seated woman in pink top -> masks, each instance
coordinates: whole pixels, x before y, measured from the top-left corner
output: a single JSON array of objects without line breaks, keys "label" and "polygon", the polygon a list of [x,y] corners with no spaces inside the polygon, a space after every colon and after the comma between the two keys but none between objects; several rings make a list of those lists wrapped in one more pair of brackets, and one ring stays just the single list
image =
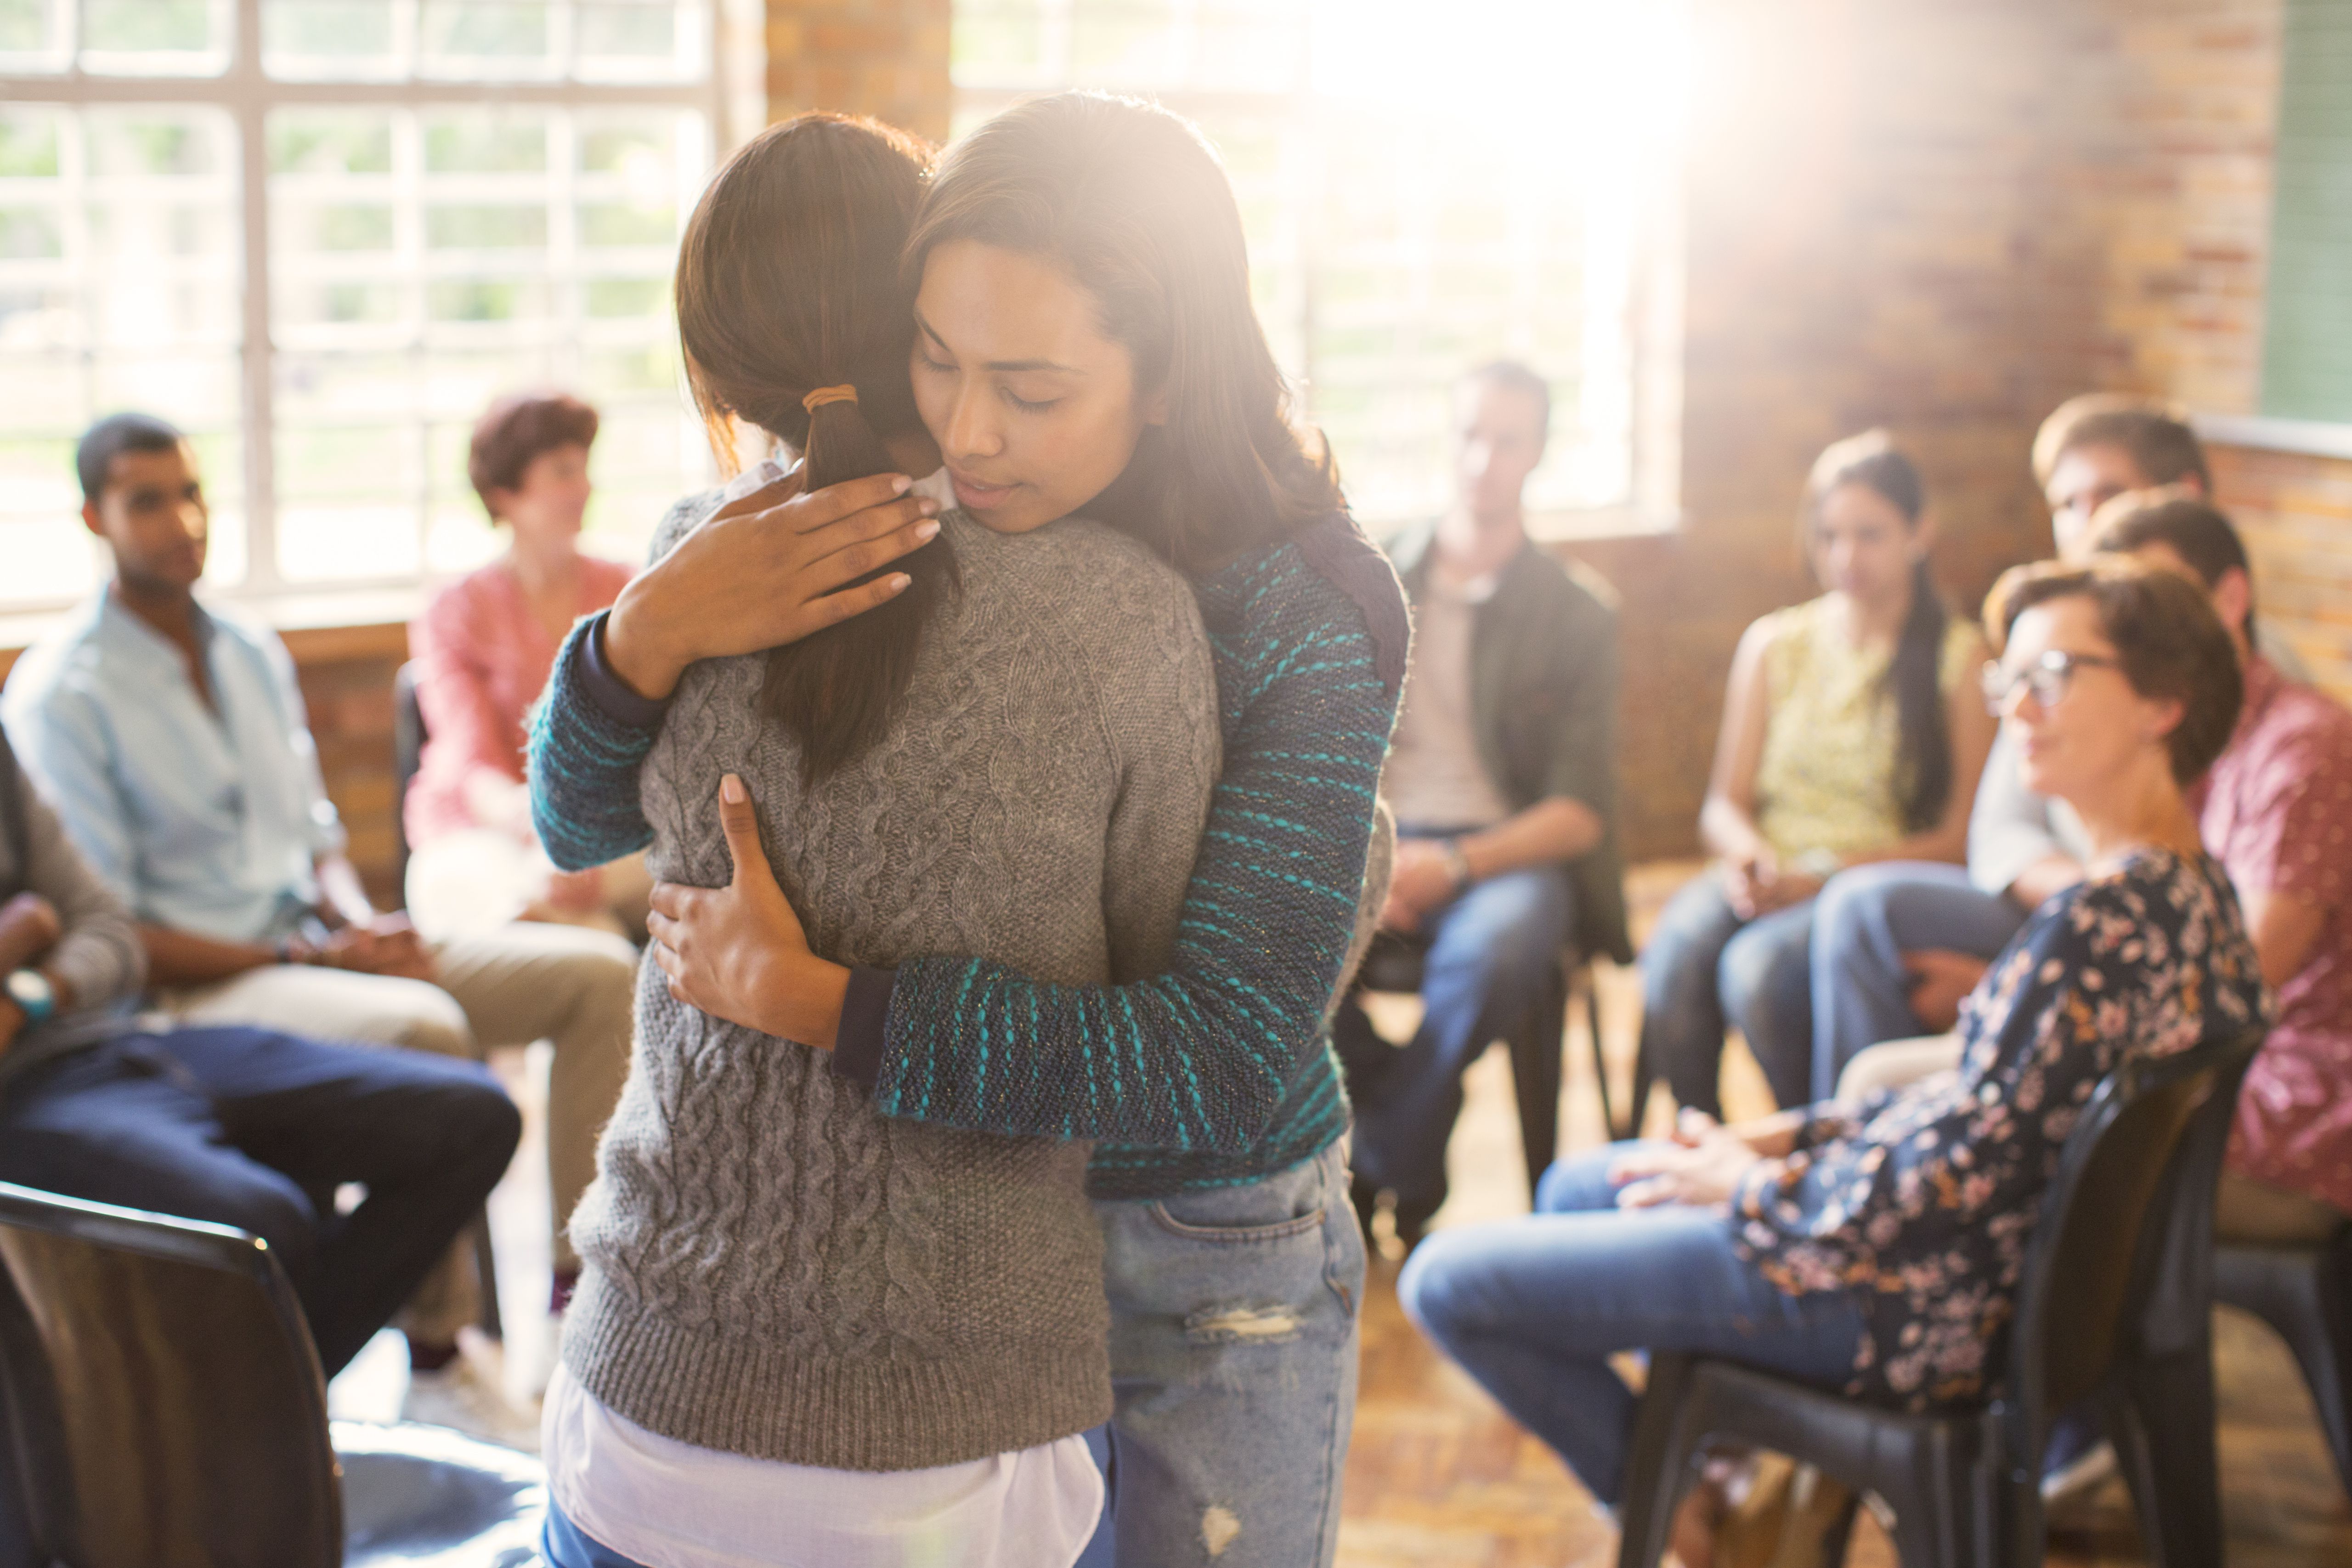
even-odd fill
[{"label": "seated woman in pink top", "polygon": [[583,553],[577,544],[591,489],[587,458],[599,425],[593,407],[558,393],[508,397],[487,410],[472,435],[467,475],[494,522],[510,530],[511,544],[503,556],[440,591],[409,632],[427,740],[404,805],[404,826],[411,847],[408,903],[420,926],[521,918],[600,925],[642,942],[650,885],[640,856],[581,873],[556,873],[540,853],[531,827],[523,769],[526,714],[543,689],[561,643],[577,619],[612,605],[633,574],[630,568]]}]

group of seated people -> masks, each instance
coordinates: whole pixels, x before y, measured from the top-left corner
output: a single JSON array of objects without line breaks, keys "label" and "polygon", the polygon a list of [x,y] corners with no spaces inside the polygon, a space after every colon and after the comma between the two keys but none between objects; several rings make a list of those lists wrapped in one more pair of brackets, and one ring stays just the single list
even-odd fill
[{"label": "group of seated people", "polygon": [[[285,646],[199,599],[208,516],[194,452],[169,425],[129,414],[93,426],[77,454],[88,524],[114,558],[110,583],[15,668],[0,698],[0,1180],[252,1229],[282,1256],[330,1374],[397,1313],[420,1381],[472,1388],[458,1342],[480,1288],[464,1234],[514,1152],[519,1119],[480,1062],[490,1047],[549,1039],[550,1310],[568,1315],[562,1364],[543,1369],[558,1563],[754,1561],[773,1518],[816,1519],[843,1552],[948,1515],[997,1532],[975,1562],[1070,1561],[1096,1529],[1105,1488],[1077,1434],[1108,1422],[1122,1559],[1329,1562],[1353,1400],[1363,1230],[1384,1206],[1412,1256],[1398,1287],[1412,1317],[1612,1506],[1622,1496],[1633,1395],[1607,1358],[1628,1348],[1707,1350],[1903,1406],[1979,1398],[1995,1379],[2027,1231],[2074,1110],[2118,1062],[2272,1024],[2242,1098],[2220,1214],[2225,1235],[2314,1237],[2352,1215],[2352,1144],[2333,1078],[2352,1039],[2352,716],[2298,679],[2256,621],[2248,561],[2185,425],[2119,398],[2070,403],[2036,444],[2061,559],[2005,576],[1978,627],[1937,596],[1922,476],[1884,433],[1838,442],[1815,465],[1800,518],[1821,596],[1756,622],[1737,651],[1701,832],[1717,862],[1672,900],[1643,956],[1643,1058],[1683,1108],[1673,1136],[1562,1160],[1526,1219],[1432,1235],[1465,1068],[1554,985],[1564,952],[1632,960],[1617,826],[1617,617],[1609,588],[1528,540],[1522,493],[1544,454],[1549,394],[1523,366],[1486,365],[1455,389],[1457,504],[1382,562],[1285,420],[1270,358],[1207,354],[1174,401],[1139,396],[1136,355],[1256,340],[1223,175],[1170,116],[1078,95],[1011,111],[927,178],[920,148],[884,129],[814,115],[754,138],[704,197],[680,264],[679,320],[698,406],[760,425],[795,455],[673,509],[639,577],[579,552],[594,412],[564,396],[505,401],[476,430],[470,474],[509,550],[438,597],[411,632],[427,749],[405,803],[412,920],[372,906],[348,858]],[[1108,328],[1093,261],[1134,245],[1198,330]],[[1418,956],[1423,1021],[1390,1043],[1344,975],[1375,941]],[[1781,1111],[1724,1127],[1717,1079],[1728,1027],[1744,1034]],[[858,249],[825,238],[844,191],[877,193]],[[906,254],[919,305],[882,310],[861,289]],[[1706,1568],[1706,1495],[1677,1550]]]},{"label": "group of seated people", "polygon": [[[1996,1383],[2026,1237],[2074,1111],[2119,1061],[2270,1026],[2243,1087],[2215,1217],[2225,1240],[2317,1240],[2352,1218],[2352,1126],[2340,1089],[2352,1031],[2352,713],[2313,688],[2257,619],[2244,543],[2219,509],[2195,434],[2163,408],[2104,395],[2074,400],[2047,421],[2032,458],[2049,500],[2060,558],[2003,577],[1977,630],[1939,605],[1926,570],[1929,521],[1919,474],[1882,433],[1838,442],[1816,464],[1801,517],[1822,596],[1755,622],[1736,655],[1701,831],[1716,862],[1669,902],[1643,954],[1642,1070],[1662,1074],[1681,1110],[1670,1140],[1618,1144],[1559,1161],[1538,1185],[1533,1217],[1444,1232],[1414,1249],[1399,1286],[1408,1314],[1518,1418],[1557,1449],[1605,1507],[1621,1500],[1634,1396],[1607,1359],[1629,1349],[1701,1351],[1911,1409],[1983,1397]],[[1717,1085],[1727,1024],[1742,1032],[1781,1111],[1723,1127]],[[1707,1561],[1727,1487],[1695,1489],[1675,1536],[1686,1568]],[[2112,1454],[2069,1423],[2045,1459],[2053,1483],[2112,1474]],[[1423,1044],[1363,1071],[1359,1128],[1379,1163],[1386,1085]],[[1399,1234],[1418,1242],[1416,1200],[1432,1188],[1397,1187]],[[1541,923],[1530,963],[1559,962],[1558,927]],[[1457,1097],[1423,1135],[1439,1160]],[[1493,1017],[1463,1045],[1473,1055],[1509,1022]]]},{"label": "group of seated people", "polygon": [[[286,1263],[331,1376],[397,1312],[413,1363],[412,1411],[511,1436],[520,1429],[493,1367],[459,1355],[459,1331],[482,1315],[476,1249],[461,1237],[506,1168],[520,1133],[515,1109],[478,1064],[488,1047],[551,1040],[548,1158],[553,1268],[548,1308],[561,1315],[580,1271],[562,1222],[594,1173],[594,1142],[627,1070],[636,953],[611,916],[597,929],[597,877],[556,878],[488,923],[438,939],[372,905],[349,858],[286,647],[273,634],[197,600],[209,532],[203,479],[193,447],[163,421],[127,413],[93,425],[77,452],[86,524],[113,557],[110,584],[17,663],[0,699],[6,754],[1,756],[0,971],[13,975],[0,1030],[0,1181],[240,1226],[266,1237]],[[595,414],[569,397],[526,397],[492,407],[473,437],[473,478],[491,517],[512,530],[507,554],[441,593],[413,633],[431,742],[406,806],[422,868],[468,829],[530,839],[522,795],[522,719],[572,620],[614,600],[628,573],[577,551]]]}]

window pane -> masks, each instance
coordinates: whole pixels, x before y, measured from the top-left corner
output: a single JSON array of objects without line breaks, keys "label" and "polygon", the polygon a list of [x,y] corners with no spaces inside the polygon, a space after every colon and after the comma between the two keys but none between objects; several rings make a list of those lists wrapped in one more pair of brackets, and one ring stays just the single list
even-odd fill
[{"label": "window pane", "polygon": [[635,525],[607,524],[632,559],[670,500],[706,480],[711,465],[700,446],[677,438],[683,423],[668,289],[681,213],[707,176],[709,135],[700,115],[670,110],[530,109],[280,110],[269,117],[280,570],[293,581],[461,571],[500,549],[465,479],[465,449],[473,422],[493,398],[522,389],[561,386],[596,404],[605,419],[592,472],[622,476],[628,501],[601,501],[591,521],[635,506]]},{"label": "window pane", "polygon": [[578,0],[573,11],[574,75],[584,80],[696,80],[708,74],[709,51],[709,14],[706,5],[668,0]]},{"label": "window pane", "polygon": [[391,0],[263,0],[262,19],[263,68],[271,76],[292,79],[380,79],[405,75],[408,69],[401,12]]},{"label": "window pane", "polygon": [[216,75],[226,68],[233,23],[232,0],[81,0],[81,68],[93,73],[131,75]]},{"label": "window pane", "polygon": [[552,5],[542,0],[421,0],[419,13],[420,75],[463,78],[546,78],[559,74],[559,62],[552,53]]},{"label": "window pane", "polygon": [[233,583],[242,574],[241,309],[233,123],[212,108],[163,105],[85,109],[23,103],[0,106],[0,533],[8,541],[0,604],[46,602],[84,592],[93,580],[69,453],[80,432],[100,415],[135,407],[173,421],[194,438],[214,513],[213,581]]},{"label": "window pane", "polygon": [[70,59],[67,26],[68,0],[0,0],[0,72],[31,74],[63,70]]}]

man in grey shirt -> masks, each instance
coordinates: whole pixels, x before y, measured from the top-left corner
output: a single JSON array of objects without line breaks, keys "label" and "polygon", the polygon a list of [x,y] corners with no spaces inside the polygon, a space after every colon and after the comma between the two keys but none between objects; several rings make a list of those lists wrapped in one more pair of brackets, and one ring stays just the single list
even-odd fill
[{"label": "man in grey shirt", "polygon": [[[1967,868],[1904,861],[1858,868],[1831,879],[1815,911],[1812,959],[1815,1099],[1829,1098],[1847,1060],[1879,1041],[1949,1029],[1958,1004],[2034,908],[2080,878],[2088,847],[2069,808],[2024,789],[2013,749],[2003,733],[1990,753],[1970,816]],[[2111,394],[2073,398],[2046,419],[2033,445],[2034,470],[2050,507],[2059,556],[2074,560],[2089,550],[2089,521],[2101,505],[2126,491],[2169,484],[2209,494],[2211,481],[2202,448],[2184,420],[2162,406]],[[2290,650],[2265,640],[2263,653],[2289,675],[2301,668]]]}]

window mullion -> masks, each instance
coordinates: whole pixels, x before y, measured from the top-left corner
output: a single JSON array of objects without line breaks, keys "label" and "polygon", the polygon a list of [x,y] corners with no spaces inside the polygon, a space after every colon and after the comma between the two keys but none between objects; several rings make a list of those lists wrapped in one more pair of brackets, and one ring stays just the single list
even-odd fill
[{"label": "window mullion", "polygon": [[243,251],[242,410],[247,512],[247,589],[275,588],[280,581],[276,536],[275,445],[273,415],[274,373],[270,314],[267,119],[267,100],[260,62],[260,0],[237,0],[229,78],[235,88],[231,106],[238,134]]}]

